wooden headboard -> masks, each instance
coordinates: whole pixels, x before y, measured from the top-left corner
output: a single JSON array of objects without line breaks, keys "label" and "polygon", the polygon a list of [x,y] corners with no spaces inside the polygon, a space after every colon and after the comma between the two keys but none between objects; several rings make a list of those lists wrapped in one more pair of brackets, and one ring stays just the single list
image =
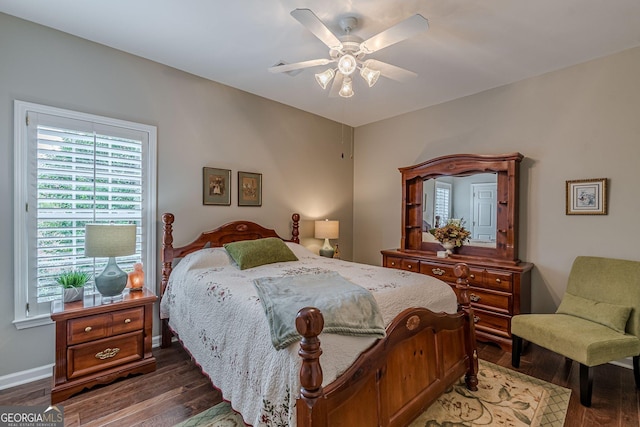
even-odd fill
[{"label": "wooden headboard", "polygon": [[277,234],[274,230],[265,228],[258,224],[248,221],[232,221],[213,230],[204,232],[196,239],[187,245],[175,248],[173,246],[173,223],[175,219],[174,215],[170,213],[166,213],[162,215],[163,228],[162,251],[162,271],[161,296],[165,291],[173,265],[174,258],[183,257],[192,252],[208,247],[220,247],[227,243],[245,240],[251,240],[269,237],[275,237],[287,241],[299,243],[299,225],[300,215],[295,212],[292,216],[292,235],[291,239],[284,239]]}]

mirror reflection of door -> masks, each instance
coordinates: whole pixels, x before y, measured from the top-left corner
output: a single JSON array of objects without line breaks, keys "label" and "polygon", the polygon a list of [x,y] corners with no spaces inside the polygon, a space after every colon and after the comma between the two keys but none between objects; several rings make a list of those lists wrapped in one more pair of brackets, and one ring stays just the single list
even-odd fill
[{"label": "mirror reflection of door", "polygon": [[471,238],[476,240],[487,241],[494,241],[496,234],[496,225],[497,187],[496,183],[478,183],[471,184],[473,213],[471,227]]}]

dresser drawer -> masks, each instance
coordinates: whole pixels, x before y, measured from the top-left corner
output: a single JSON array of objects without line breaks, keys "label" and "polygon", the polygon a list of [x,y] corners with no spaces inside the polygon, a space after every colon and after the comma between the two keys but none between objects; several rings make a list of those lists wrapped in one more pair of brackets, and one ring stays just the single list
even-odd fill
[{"label": "dresser drawer", "polygon": [[479,307],[484,307],[488,309],[509,314],[511,307],[511,295],[503,293],[490,292],[482,289],[471,287],[469,291],[469,298],[474,308]]},{"label": "dresser drawer", "polygon": [[420,271],[420,263],[418,260],[408,259],[402,259],[401,265],[401,269],[409,271],[418,272]]},{"label": "dresser drawer", "polygon": [[432,276],[444,281],[449,282],[455,284],[457,278],[456,277],[453,271],[453,267],[448,265],[429,263],[420,263],[420,273]]},{"label": "dresser drawer", "polygon": [[110,314],[101,314],[99,315],[89,316],[81,318],[72,319],[67,322],[67,340],[69,345],[77,344],[98,339],[107,337],[109,334]]},{"label": "dresser drawer", "polygon": [[391,268],[402,269],[402,258],[392,257],[385,257],[384,260],[384,266],[388,268]]},{"label": "dresser drawer", "polygon": [[67,378],[71,379],[100,371],[103,371],[112,367],[142,359],[144,356],[143,340],[144,341],[143,330],[122,335],[82,344],[69,347],[67,351]]},{"label": "dresser drawer", "polygon": [[111,325],[111,335],[115,335],[138,330],[143,329],[144,323],[144,307],[138,307],[132,309],[116,311],[111,314],[112,318]]},{"label": "dresser drawer", "polygon": [[493,289],[500,290],[508,292],[512,292],[513,278],[513,273],[507,272],[500,272],[496,271],[486,270],[484,276],[484,283],[486,287]]},{"label": "dresser drawer", "polygon": [[491,334],[501,336],[508,338],[510,337],[510,316],[491,312],[474,308],[474,321],[476,329],[491,333]]},{"label": "dresser drawer", "polygon": [[[420,273],[432,276],[455,285],[457,278],[454,272],[454,267],[446,264],[427,263],[420,261]],[[482,285],[483,270],[470,268],[469,273],[468,280],[470,284],[474,284]]]}]

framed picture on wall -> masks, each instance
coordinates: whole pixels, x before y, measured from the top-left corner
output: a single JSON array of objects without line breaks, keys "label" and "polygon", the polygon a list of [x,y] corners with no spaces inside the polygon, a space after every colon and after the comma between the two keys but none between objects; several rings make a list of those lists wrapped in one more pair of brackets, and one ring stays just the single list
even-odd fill
[{"label": "framed picture on wall", "polygon": [[566,215],[607,215],[607,178],[599,178],[597,179],[587,179],[566,181]]},{"label": "framed picture on wall", "polygon": [[203,167],[203,205],[231,205],[231,170],[207,167]]},{"label": "framed picture on wall", "polygon": [[262,174],[258,173],[243,172],[239,171],[238,174],[238,206],[262,206]]}]

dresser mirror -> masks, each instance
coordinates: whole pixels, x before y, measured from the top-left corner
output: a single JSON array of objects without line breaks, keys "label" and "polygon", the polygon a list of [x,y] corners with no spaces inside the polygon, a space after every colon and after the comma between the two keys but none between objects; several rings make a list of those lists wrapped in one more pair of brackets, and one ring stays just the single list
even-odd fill
[{"label": "dresser mirror", "polygon": [[455,250],[455,257],[478,257],[517,263],[518,203],[518,192],[519,164],[523,157],[519,152],[505,155],[483,155],[465,154],[442,156],[417,165],[401,168],[403,189],[401,250],[433,253],[444,250],[429,230],[445,224],[450,219],[461,219],[465,228],[471,232],[469,241]]},{"label": "dresser mirror", "polygon": [[497,214],[497,173],[480,173],[467,176],[446,176],[426,179],[423,183],[423,242],[436,241],[430,230],[446,224],[449,219],[458,219],[471,234],[467,244],[473,246],[496,247]]}]

